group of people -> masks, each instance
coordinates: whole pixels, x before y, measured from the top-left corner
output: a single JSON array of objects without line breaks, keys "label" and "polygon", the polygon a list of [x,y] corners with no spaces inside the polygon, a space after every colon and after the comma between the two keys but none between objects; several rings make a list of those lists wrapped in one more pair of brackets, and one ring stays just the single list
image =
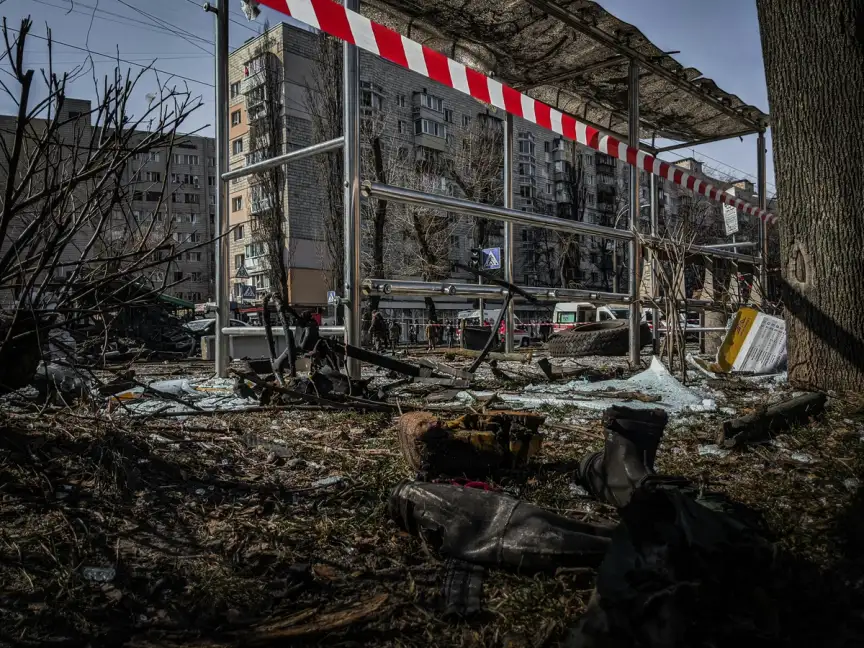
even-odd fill
[{"label": "group of people", "polygon": [[[402,331],[401,326],[396,320],[387,321],[380,311],[376,310],[372,312],[367,331],[373,347],[378,352],[389,349],[394,351],[399,343]],[[448,348],[452,348],[456,342],[457,324],[452,320],[445,320],[442,325],[433,319],[425,324],[424,332],[428,350],[434,350],[437,344],[447,343]],[[414,319],[408,321],[408,343],[412,345],[417,344],[421,325]]]}]

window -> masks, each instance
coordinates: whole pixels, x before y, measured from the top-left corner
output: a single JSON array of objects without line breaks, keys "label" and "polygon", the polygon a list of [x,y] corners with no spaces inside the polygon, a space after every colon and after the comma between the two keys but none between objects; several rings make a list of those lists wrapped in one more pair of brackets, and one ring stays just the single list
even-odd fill
[{"label": "window", "polygon": [[240,81],[230,84],[230,97],[231,99],[235,98],[240,95],[241,82]]},{"label": "window", "polygon": [[237,138],[232,143],[232,154],[237,155],[243,152],[243,138]]},{"label": "window", "polygon": [[174,154],[174,163],[180,165],[199,165],[199,155],[181,154]]},{"label": "window", "polygon": [[535,196],[536,190],[533,186],[529,185],[521,185],[520,188],[520,196],[524,198],[534,198]]},{"label": "window", "polygon": [[245,265],[245,254],[236,254],[234,257],[234,269],[238,269]]},{"label": "window", "polygon": [[240,125],[241,121],[241,112],[242,111],[238,110],[231,113],[231,125],[236,126]]},{"label": "window", "polygon": [[191,272],[191,281],[196,282],[201,282],[202,280],[202,273],[200,272]]},{"label": "window", "polygon": [[186,222],[192,224],[198,223],[197,222],[197,215],[194,213],[190,213],[186,215]]},{"label": "window", "polygon": [[536,175],[536,168],[535,164],[531,163],[519,162],[519,174],[525,176],[532,176],[532,177]]},{"label": "window", "polygon": [[544,144],[544,152],[549,153],[551,150],[551,142],[549,141],[545,141]]},{"label": "window", "polygon": [[406,125],[404,121],[402,120],[398,120],[397,123],[397,130],[399,134],[404,134],[406,129]]},{"label": "window", "polygon": [[161,182],[161,173],[157,172],[147,171],[145,175],[146,180],[150,182]]},{"label": "window", "polygon": [[459,249],[460,247],[460,237],[457,235],[451,235],[450,237],[450,241],[451,247],[455,249]]},{"label": "window", "polygon": [[405,95],[397,95],[396,99],[396,103],[398,107],[404,108],[406,105],[406,99]]},{"label": "window", "polygon": [[189,236],[189,237],[188,241],[194,243],[200,242],[201,241],[201,237],[199,233],[197,232],[192,232]]},{"label": "window", "polygon": [[247,244],[245,247],[245,258],[254,258],[262,256],[266,253],[266,243],[260,242],[254,242],[256,243]]},{"label": "window", "polygon": [[525,155],[535,155],[535,145],[533,136],[530,132],[526,133],[520,134],[518,143],[519,153]]},{"label": "window", "polygon": [[463,114],[462,117],[462,127],[466,127],[470,126],[471,122],[471,116],[469,115]]},{"label": "window", "polygon": [[231,204],[232,208],[232,212],[240,211],[243,207],[243,199],[241,195],[236,197],[232,198]]},{"label": "window", "polygon": [[253,286],[257,289],[266,289],[270,287],[269,276],[262,274],[254,275],[250,278]]},{"label": "window", "polygon": [[586,186],[594,186],[595,184],[595,176],[586,174],[584,176],[584,182]]},{"label": "window", "polygon": [[383,88],[374,83],[361,81],[360,84],[360,104],[362,107],[374,110],[380,110],[383,105]]},{"label": "window", "polygon": [[208,166],[213,167],[217,166],[216,165],[216,158],[214,157],[209,157],[207,158],[208,164]]},{"label": "window", "polygon": [[213,176],[208,176],[208,186],[212,187],[215,186],[215,177]]},{"label": "window", "polygon": [[201,252],[196,251],[194,252],[187,252],[186,257],[188,261],[201,261]]},{"label": "window", "polygon": [[415,134],[420,134],[431,135],[437,137],[446,138],[446,127],[441,123],[426,119],[415,120]]},{"label": "window", "polygon": [[443,101],[441,98],[424,93],[420,93],[420,105],[434,111],[440,112],[444,112]]},{"label": "window", "polygon": [[183,279],[183,275],[182,271],[175,271],[174,274],[174,281],[182,281]]},{"label": "window", "polygon": [[68,113],[68,117],[71,121],[71,119],[76,119],[80,117],[81,117],[82,113],[81,111],[69,111]]},{"label": "window", "polygon": [[145,201],[156,202],[161,199],[161,192],[145,192]]},{"label": "window", "polygon": [[445,117],[445,121],[449,123],[454,123],[453,112],[451,109],[445,109],[444,112]]}]

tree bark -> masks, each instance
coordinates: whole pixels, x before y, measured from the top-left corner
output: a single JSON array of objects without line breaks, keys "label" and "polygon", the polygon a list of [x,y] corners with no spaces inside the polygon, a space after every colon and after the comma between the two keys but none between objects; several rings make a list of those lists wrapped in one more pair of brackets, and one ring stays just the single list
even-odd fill
[{"label": "tree bark", "polygon": [[864,0],[757,0],[770,108],[773,120],[773,148],[779,199],[783,301],[786,307],[790,382],[799,387],[844,391],[864,391],[864,251],[864,46]]}]

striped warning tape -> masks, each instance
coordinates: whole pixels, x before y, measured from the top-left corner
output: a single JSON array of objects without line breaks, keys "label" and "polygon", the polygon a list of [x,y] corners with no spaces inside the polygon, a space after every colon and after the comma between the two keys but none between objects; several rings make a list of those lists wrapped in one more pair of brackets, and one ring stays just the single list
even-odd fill
[{"label": "striped warning tape", "polygon": [[262,4],[410,70],[556,133],[660,177],[714,201],[735,207],[749,215],[757,216],[769,225],[777,221],[776,215],[739,199],[683,170],[636,149],[581,122],[576,119],[441,54],[330,0],[256,0]]}]

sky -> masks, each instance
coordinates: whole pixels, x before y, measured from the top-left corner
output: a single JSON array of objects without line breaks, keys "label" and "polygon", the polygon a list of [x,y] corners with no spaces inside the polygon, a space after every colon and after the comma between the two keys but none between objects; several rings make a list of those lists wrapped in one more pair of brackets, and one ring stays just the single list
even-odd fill
[{"label": "sky", "polygon": [[[30,16],[34,23],[31,35],[45,37],[49,27],[54,40],[53,57],[55,71],[68,71],[86,62],[88,54],[75,47],[106,55],[93,57],[96,78],[112,73],[114,63],[109,56],[127,60],[121,66],[135,71],[148,64],[159,70],[159,81],[175,75],[173,82],[201,98],[203,105],[183,130],[201,130],[202,134],[212,135],[215,110],[213,44],[214,14],[205,12],[198,0],[0,0],[0,12],[9,28],[18,30],[22,18]],[[695,67],[718,84],[720,88],[767,112],[768,108],[755,0],[724,0],[720,3],[706,0],[598,0],[604,8],[622,20],[636,26],[663,51],[679,50],[674,57],[686,67]],[[709,170],[755,180],[756,170],[756,136],[710,144],[677,152],[678,156],[702,159]],[[249,23],[242,13],[240,0],[229,0],[231,13],[230,42],[232,49],[259,32],[265,16],[273,23],[288,17],[265,8],[257,23]],[[33,38],[27,49],[25,64],[37,70],[47,67],[48,55],[45,41]],[[70,85],[67,95],[79,98],[95,98],[93,73],[89,73]],[[144,97],[158,87],[156,72],[148,72],[140,82],[133,105],[147,106]],[[0,112],[8,114],[16,112],[14,100],[0,87]],[[774,174],[769,131],[767,168],[769,196],[774,194]],[[14,94],[9,74],[2,74],[0,78]],[[9,72],[8,62],[0,63],[0,70]]]}]

